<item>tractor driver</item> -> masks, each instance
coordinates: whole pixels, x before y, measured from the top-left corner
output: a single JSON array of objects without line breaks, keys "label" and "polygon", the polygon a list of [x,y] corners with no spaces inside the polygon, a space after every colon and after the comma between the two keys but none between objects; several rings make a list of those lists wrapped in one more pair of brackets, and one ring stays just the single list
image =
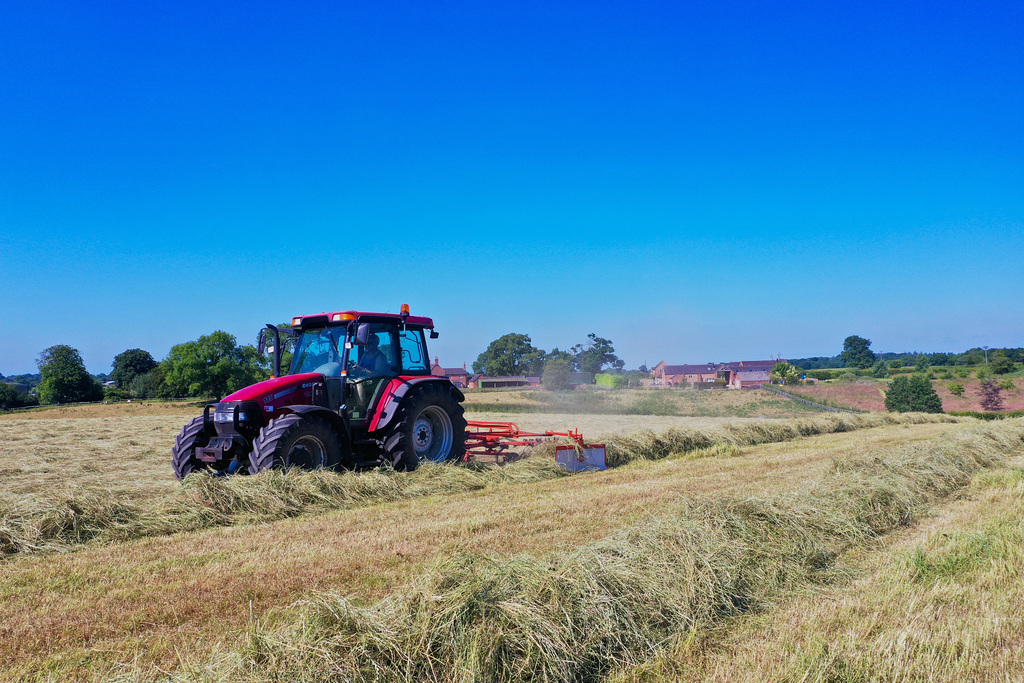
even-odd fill
[{"label": "tractor driver", "polygon": [[390,370],[390,365],[386,357],[379,349],[379,339],[377,334],[370,334],[367,340],[367,344],[357,364],[352,367],[352,374],[357,376],[368,377],[377,376],[385,374]]}]

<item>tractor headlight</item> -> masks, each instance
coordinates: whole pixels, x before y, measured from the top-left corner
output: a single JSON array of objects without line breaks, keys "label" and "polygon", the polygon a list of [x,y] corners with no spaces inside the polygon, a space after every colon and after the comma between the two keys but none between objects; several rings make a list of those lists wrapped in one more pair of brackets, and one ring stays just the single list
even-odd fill
[{"label": "tractor headlight", "polygon": [[[216,423],[233,423],[234,419],[234,411],[222,411],[214,413],[214,419]],[[243,411],[239,411],[238,416],[239,422],[247,420],[247,414]]]}]

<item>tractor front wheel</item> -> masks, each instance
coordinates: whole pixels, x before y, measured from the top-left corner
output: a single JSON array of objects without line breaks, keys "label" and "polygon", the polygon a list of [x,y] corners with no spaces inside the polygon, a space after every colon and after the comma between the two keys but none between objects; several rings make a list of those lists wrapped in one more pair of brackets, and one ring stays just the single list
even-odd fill
[{"label": "tractor front wheel", "polygon": [[451,391],[441,387],[422,387],[404,399],[395,418],[395,424],[384,440],[384,452],[398,471],[410,471],[415,469],[421,461],[445,462],[463,458],[465,451],[466,422],[463,408]]},{"label": "tractor front wheel", "polygon": [[294,467],[307,470],[333,469],[338,466],[341,456],[341,441],[335,429],[326,421],[318,417],[287,414],[273,420],[262,430],[253,443],[249,470],[253,474],[270,469],[288,469]]},{"label": "tractor front wheel", "polygon": [[207,446],[211,437],[211,433],[207,431],[203,416],[197,416],[184,426],[182,430],[176,438],[175,444],[172,448],[172,463],[176,477],[181,480],[195,471],[209,469],[209,465],[195,458],[195,448]]}]

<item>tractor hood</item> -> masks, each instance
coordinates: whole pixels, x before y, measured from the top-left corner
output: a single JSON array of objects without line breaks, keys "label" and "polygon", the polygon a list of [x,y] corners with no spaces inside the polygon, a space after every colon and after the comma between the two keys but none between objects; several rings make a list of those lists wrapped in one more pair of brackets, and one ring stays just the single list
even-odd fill
[{"label": "tractor hood", "polygon": [[311,404],[312,389],[313,385],[324,381],[324,376],[319,373],[304,373],[274,378],[246,387],[225,397],[222,402],[256,401],[263,406],[295,404]]}]

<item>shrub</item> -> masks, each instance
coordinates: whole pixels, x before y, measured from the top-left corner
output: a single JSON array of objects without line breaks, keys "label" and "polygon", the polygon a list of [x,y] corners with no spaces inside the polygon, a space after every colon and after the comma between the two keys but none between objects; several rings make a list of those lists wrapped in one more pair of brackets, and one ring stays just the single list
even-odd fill
[{"label": "shrub", "polygon": [[1012,379],[1007,378],[1000,382],[999,385],[1002,389],[1007,390],[1012,390],[1017,389]]},{"label": "shrub", "polygon": [[982,408],[987,411],[996,411],[1003,409],[1003,400],[1001,394],[1002,388],[993,381],[987,381],[982,383],[979,390],[980,402]]},{"label": "shrub", "polygon": [[553,358],[545,363],[541,380],[545,389],[552,390],[563,390],[570,389],[570,372],[568,360],[561,358]]},{"label": "shrub", "polygon": [[821,381],[836,379],[847,371],[840,369],[816,369],[814,370],[809,370],[805,372],[805,377],[817,379]]},{"label": "shrub", "polygon": [[128,400],[132,398],[132,394],[128,390],[115,387],[107,387],[104,392],[104,401],[108,403]]},{"label": "shrub", "polygon": [[992,372],[996,374],[1006,374],[1012,372],[1014,369],[1014,362],[1003,352],[999,351],[994,354],[991,365]]},{"label": "shrub", "polygon": [[891,383],[885,398],[885,408],[891,412],[930,412],[935,413],[942,412],[941,400],[936,393],[930,382],[923,375],[915,375],[911,377],[900,376],[894,379]]},{"label": "shrub", "polygon": [[948,388],[951,393],[961,398],[965,390],[964,386],[960,383],[955,382],[949,384]]}]

